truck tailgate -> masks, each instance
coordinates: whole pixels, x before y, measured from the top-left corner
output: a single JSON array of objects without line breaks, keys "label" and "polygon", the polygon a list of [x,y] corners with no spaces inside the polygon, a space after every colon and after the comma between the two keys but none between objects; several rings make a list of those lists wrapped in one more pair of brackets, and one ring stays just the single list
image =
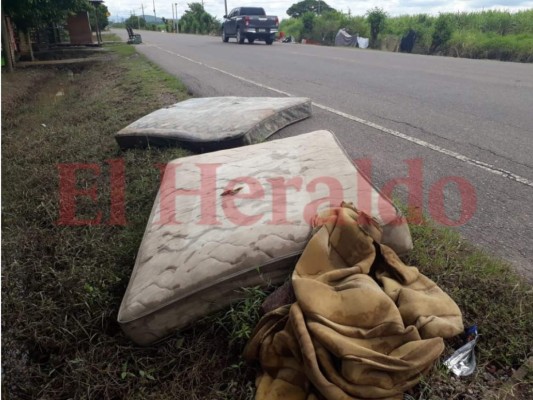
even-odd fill
[{"label": "truck tailgate", "polygon": [[275,29],[278,27],[277,22],[277,17],[273,16],[250,16],[250,22],[249,27],[252,28],[256,28]]}]

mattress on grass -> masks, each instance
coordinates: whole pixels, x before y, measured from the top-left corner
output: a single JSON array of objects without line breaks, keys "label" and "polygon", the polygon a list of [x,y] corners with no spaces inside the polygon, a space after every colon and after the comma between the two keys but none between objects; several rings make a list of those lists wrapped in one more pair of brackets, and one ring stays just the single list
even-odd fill
[{"label": "mattress on grass", "polygon": [[117,133],[115,137],[119,145],[123,149],[135,147],[144,147],[148,145],[165,146],[176,145],[200,152],[212,151],[236,147],[261,142],[288,125],[310,117],[312,112],[311,100],[307,98],[299,98],[287,97],[280,98],[264,97],[215,97],[190,99],[156,111],[134,122]]},{"label": "mattress on grass", "polygon": [[407,223],[391,202],[382,196],[357,170],[332,133],[327,131],[316,132],[250,146],[177,159],[168,164],[137,256],[136,263],[119,311],[118,320],[125,332],[136,342],[143,345],[149,344],[227,305],[242,296],[239,288],[282,283],[289,276],[295,263],[305,247],[311,233],[310,222],[318,210],[340,205],[343,200],[351,201],[360,209],[374,216],[384,228],[382,241],[401,255],[413,248]]}]

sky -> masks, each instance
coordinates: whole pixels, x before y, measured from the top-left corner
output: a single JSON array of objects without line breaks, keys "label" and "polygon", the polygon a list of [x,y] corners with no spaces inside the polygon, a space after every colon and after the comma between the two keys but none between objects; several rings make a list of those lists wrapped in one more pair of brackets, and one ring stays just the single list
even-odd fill
[{"label": "sky", "polygon": [[[451,12],[496,9],[503,9],[511,11],[533,8],[533,0],[383,0],[379,1],[373,0],[345,1],[329,0],[328,4],[335,9],[346,12],[350,11],[354,15],[364,15],[368,9],[379,6],[393,16],[404,14],[413,14],[422,13],[437,14],[441,12]],[[146,15],[154,15],[154,2],[157,17],[173,18],[172,4],[177,4],[178,18],[188,8],[187,3],[201,0],[176,1],[166,0],[105,0],[113,21],[119,18],[126,18],[133,14],[142,16],[142,5]],[[268,15],[277,15],[281,19],[288,18],[286,11],[297,0],[276,0],[272,1],[260,0],[227,0],[228,11],[235,7],[246,6],[255,6],[264,7]],[[224,0],[204,0],[204,7],[209,13],[221,19],[224,14]]]}]

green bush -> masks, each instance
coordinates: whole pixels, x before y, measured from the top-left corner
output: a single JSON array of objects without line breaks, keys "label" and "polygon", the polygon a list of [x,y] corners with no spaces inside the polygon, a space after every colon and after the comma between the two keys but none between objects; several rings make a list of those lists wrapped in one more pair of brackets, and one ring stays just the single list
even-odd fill
[{"label": "green bush", "polygon": [[[424,14],[388,17],[382,9],[374,9],[368,11],[367,18],[337,11],[323,12],[320,16],[310,11],[297,18],[292,18],[282,21],[280,30],[295,37],[299,41],[303,38],[316,40],[324,44],[333,44],[338,30],[343,28],[353,35],[357,34],[363,37],[374,37],[377,43],[391,37],[402,38],[412,30],[416,35],[416,41],[412,53],[429,54],[436,52],[456,57],[485,58],[526,62],[533,62],[533,48],[531,42],[533,35],[533,9],[511,13],[507,11],[491,11],[451,13],[442,13],[437,17]],[[375,26],[372,34],[372,22]]]},{"label": "green bush", "polygon": [[312,37],[316,16],[313,12],[307,12],[302,15],[301,19],[303,24],[302,36],[306,38],[308,38]]},{"label": "green bush", "polygon": [[340,22],[339,28],[345,28],[349,33],[353,35],[357,35],[361,37],[369,37],[370,28],[368,23],[366,19],[362,16],[353,16],[339,12],[340,16],[339,20]]},{"label": "green bush", "polygon": [[361,16],[353,16],[340,12],[334,11],[330,11],[318,16],[313,13],[306,13],[300,18],[292,18],[283,20],[280,25],[280,31],[284,32],[287,36],[292,36],[298,41],[304,38],[311,39],[330,45],[334,43],[336,35],[341,28],[343,28],[353,35],[358,34],[359,36],[368,37],[369,33],[369,26],[365,18]]},{"label": "green bush", "polygon": [[200,3],[188,3],[189,9],[184,14],[179,21],[180,32],[184,33],[205,34],[220,34],[221,24],[217,19],[205,11],[204,6]]},{"label": "green bush", "polygon": [[385,22],[388,17],[387,13],[381,8],[376,7],[367,11],[367,20],[370,27],[370,43],[372,47],[376,47],[379,34],[384,30],[385,26]]},{"label": "green bush", "polygon": [[430,50],[431,53],[443,48],[448,42],[451,38],[453,33],[453,22],[451,19],[449,14],[440,14],[438,18],[436,19],[432,36],[432,42]]},{"label": "green bush", "polygon": [[417,15],[404,15],[388,19],[383,34],[398,36],[402,37],[408,34],[410,30],[416,31],[416,45],[412,52],[426,54],[428,54],[432,43],[433,27],[435,17],[431,17],[426,14],[419,14]]},{"label": "green bush", "polygon": [[520,11],[514,14],[513,13],[514,27],[514,32],[512,33],[519,34],[533,34],[533,9],[530,10]]},{"label": "green bush", "polygon": [[293,18],[283,20],[280,24],[279,30],[285,33],[286,36],[293,36],[296,41],[300,41],[302,38],[304,24],[303,26],[303,20],[294,18]]},{"label": "green bush", "polygon": [[507,35],[503,36],[495,33],[484,34],[480,32],[466,31],[461,31],[455,32],[450,40],[447,54],[451,56],[473,58],[484,58],[508,61],[533,62],[533,34]]},{"label": "green bush", "polygon": [[438,51],[443,54],[457,57],[484,58],[528,62],[532,62],[533,52],[531,41],[533,34],[533,10],[522,11],[515,13],[491,10],[479,12],[443,13],[436,17],[423,14],[410,16],[405,15],[388,19],[383,34],[405,36],[412,28],[416,33],[416,44],[413,52],[426,54]]},{"label": "green bush", "polygon": [[325,44],[334,44],[336,35],[341,27],[341,13],[340,13],[334,11],[325,13],[315,19],[311,38],[315,40],[319,41]]}]

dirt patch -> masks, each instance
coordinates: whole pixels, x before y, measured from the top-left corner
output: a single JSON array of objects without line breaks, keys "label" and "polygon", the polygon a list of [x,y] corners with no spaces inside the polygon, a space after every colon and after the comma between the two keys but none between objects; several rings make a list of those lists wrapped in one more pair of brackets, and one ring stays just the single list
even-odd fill
[{"label": "dirt patch", "polygon": [[12,73],[2,73],[1,85],[2,95],[1,94],[2,113],[11,114],[22,101],[29,101],[32,97],[32,93],[36,93],[45,81],[55,76],[56,72],[54,71],[43,69],[29,69],[25,70],[16,70]]},{"label": "dirt patch", "polygon": [[34,58],[41,61],[60,60],[80,58],[87,58],[108,53],[105,49],[97,48],[66,48],[62,49],[55,49],[38,53],[34,53]]}]

